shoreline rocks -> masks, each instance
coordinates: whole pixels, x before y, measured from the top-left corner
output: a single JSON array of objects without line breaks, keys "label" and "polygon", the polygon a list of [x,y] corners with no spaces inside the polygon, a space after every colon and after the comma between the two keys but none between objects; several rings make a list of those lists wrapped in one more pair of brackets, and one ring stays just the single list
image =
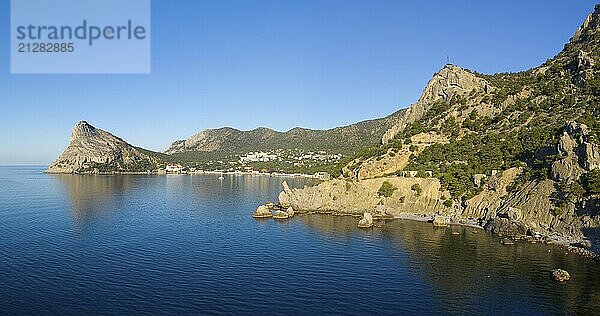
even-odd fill
[{"label": "shoreline rocks", "polygon": [[253,212],[252,217],[255,218],[261,219],[262,218],[269,218],[273,217],[273,215],[270,208],[269,207],[265,205],[261,205]]},{"label": "shoreline rocks", "polygon": [[446,217],[437,215],[439,216],[433,216],[433,226],[436,227],[447,227],[448,225],[448,223]]},{"label": "shoreline rocks", "polygon": [[275,213],[273,215],[273,219],[278,220],[285,220],[290,218],[289,214],[287,212],[278,210],[279,211],[275,211]]},{"label": "shoreline rocks", "polygon": [[366,212],[363,214],[363,218],[358,222],[357,226],[360,228],[368,228],[373,227],[373,218],[371,214]]},{"label": "shoreline rocks", "polygon": [[292,207],[288,207],[286,211],[286,213],[287,213],[289,217],[293,217],[295,213]]}]

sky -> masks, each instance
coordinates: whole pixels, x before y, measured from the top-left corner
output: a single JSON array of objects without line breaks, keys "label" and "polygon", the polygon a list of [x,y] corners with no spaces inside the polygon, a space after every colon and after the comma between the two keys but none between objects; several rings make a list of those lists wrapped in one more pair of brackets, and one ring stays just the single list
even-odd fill
[{"label": "sky", "polygon": [[594,1],[489,1],[303,0],[299,1],[259,0],[152,0],[151,39],[152,43],[151,74],[137,75],[10,75],[10,0],[0,0],[0,50],[0,164],[49,164],[67,147],[73,126],[81,119],[108,131],[137,146],[163,152],[173,140],[186,138],[204,129],[229,126],[247,131],[262,126],[284,131],[297,127],[325,129],[388,115],[415,102],[434,73],[443,67],[449,57],[453,64],[483,73],[514,72],[535,67],[558,53],[594,7]]}]

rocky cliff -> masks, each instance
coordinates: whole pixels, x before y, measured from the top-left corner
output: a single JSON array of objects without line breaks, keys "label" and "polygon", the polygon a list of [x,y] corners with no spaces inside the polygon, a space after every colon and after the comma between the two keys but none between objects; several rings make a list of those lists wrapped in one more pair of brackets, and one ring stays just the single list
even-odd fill
[{"label": "rocky cliff", "polygon": [[[570,122],[566,127],[559,143],[554,150],[561,153],[562,159],[556,161],[553,170],[556,178],[542,179],[523,178],[524,167],[511,168],[488,177],[478,194],[461,202],[453,200],[449,191],[441,188],[440,179],[432,178],[401,177],[397,176],[363,180],[337,179],[325,182],[313,187],[306,187],[302,189],[290,189],[284,182],[284,189],[279,196],[279,204],[285,208],[290,207],[297,211],[326,212],[356,215],[368,212],[376,217],[402,217],[407,214],[431,218],[440,215],[455,223],[473,223],[510,237],[520,238],[526,235],[538,235],[559,237],[577,244],[584,244],[600,252],[600,194],[575,196],[567,203],[557,205],[560,196],[566,194],[559,184],[562,179],[575,183],[589,170],[597,170],[597,159],[600,149],[597,144],[592,144],[586,141],[589,136],[585,125]],[[393,187],[392,192],[387,197],[381,192],[385,181]]]},{"label": "rocky cliff", "polygon": [[343,169],[344,178],[325,182],[313,187],[291,190],[285,186],[279,198],[280,204],[298,210],[355,214],[372,213],[375,217],[413,215],[433,217],[438,214],[458,223],[476,223],[498,234],[519,237],[530,235],[554,236],[600,251],[600,122],[600,37],[600,6],[596,6],[561,52],[538,67],[522,72],[485,75],[448,64],[434,76],[425,88],[419,100],[398,117],[397,122],[383,135],[381,147],[365,155],[359,155]]},{"label": "rocky cliff", "polygon": [[60,174],[106,172],[134,172],[156,170],[163,160],[163,155],[136,147],[129,144],[120,138],[115,136],[110,133],[100,129],[96,128],[85,121],[81,121],[74,127],[69,144],[65,151],[50,165],[46,172]]},{"label": "rocky cliff", "polygon": [[433,107],[438,102],[442,102],[447,103],[459,97],[464,97],[470,94],[473,95],[482,92],[492,92],[492,86],[484,79],[476,76],[470,72],[460,67],[454,65],[448,64],[431,78],[418,101],[407,109],[399,118],[395,125],[385,132],[382,139],[382,143],[386,144],[400,132],[410,124],[421,119],[425,113]]}]

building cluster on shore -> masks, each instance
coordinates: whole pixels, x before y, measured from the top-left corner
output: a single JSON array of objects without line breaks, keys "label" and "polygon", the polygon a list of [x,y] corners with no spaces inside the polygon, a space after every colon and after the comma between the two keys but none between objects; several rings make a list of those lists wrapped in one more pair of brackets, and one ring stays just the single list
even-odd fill
[{"label": "building cluster on shore", "polygon": [[330,174],[325,172],[318,172],[313,174],[297,173],[290,173],[270,172],[263,170],[259,171],[255,170],[251,167],[246,167],[244,171],[240,170],[231,171],[219,170],[208,171],[194,168],[187,168],[179,164],[167,164],[164,169],[159,170],[158,174],[206,174],[229,175],[259,175],[275,177],[298,177],[313,178],[323,180],[327,180],[331,179]]}]

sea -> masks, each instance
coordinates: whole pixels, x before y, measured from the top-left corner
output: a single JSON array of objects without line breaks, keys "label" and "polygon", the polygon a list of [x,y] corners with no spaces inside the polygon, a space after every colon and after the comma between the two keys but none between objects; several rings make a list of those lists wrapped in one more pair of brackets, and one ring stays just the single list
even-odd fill
[{"label": "sea", "polygon": [[[357,229],[358,218],[320,214],[300,215],[286,221],[254,220],[251,215],[258,205],[276,200],[285,180],[292,187],[302,188],[309,180],[258,175],[225,175],[222,180],[216,175],[130,175],[108,176],[43,174],[45,166],[0,166],[0,315],[483,315],[513,315],[600,314],[600,263],[567,252],[556,245],[518,243],[502,246],[497,237],[484,231],[462,226],[435,228],[429,223],[404,220],[378,221],[373,229]],[[566,269],[571,275],[571,280],[561,283],[552,280],[548,274],[555,268]]]}]

